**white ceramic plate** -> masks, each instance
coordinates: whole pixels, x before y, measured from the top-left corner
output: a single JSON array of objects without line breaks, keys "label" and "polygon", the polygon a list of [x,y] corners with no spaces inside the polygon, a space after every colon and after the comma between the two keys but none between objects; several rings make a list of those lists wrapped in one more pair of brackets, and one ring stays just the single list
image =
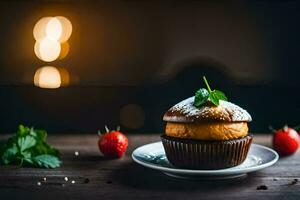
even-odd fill
[{"label": "white ceramic plate", "polygon": [[277,161],[279,157],[277,153],[273,150],[267,147],[260,145],[256,144],[252,144],[246,159],[242,164],[235,167],[223,169],[215,170],[194,170],[177,168],[171,164],[167,160],[163,146],[161,142],[149,143],[151,144],[144,145],[134,150],[132,157],[134,161],[146,167],[161,171],[167,175],[179,178],[198,179],[227,179],[244,177],[248,173],[256,171],[263,169],[272,165]]}]

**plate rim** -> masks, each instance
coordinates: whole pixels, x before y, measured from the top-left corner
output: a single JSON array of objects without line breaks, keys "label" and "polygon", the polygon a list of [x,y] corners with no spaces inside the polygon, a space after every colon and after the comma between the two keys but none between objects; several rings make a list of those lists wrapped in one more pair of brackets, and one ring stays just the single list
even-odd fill
[{"label": "plate rim", "polygon": [[160,141],[156,141],[158,142],[154,142],[143,145],[138,147],[132,152],[131,156],[133,160],[137,163],[141,165],[152,169],[161,171],[165,172],[183,174],[196,175],[194,174],[201,175],[232,175],[237,174],[248,173],[260,170],[268,167],[273,165],[274,164],[278,161],[279,157],[278,153],[274,150],[268,147],[258,144],[253,143],[252,145],[258,148],[261,148],[266,150],[274,154],[275,158],[268,162],[260,165],[252,166],[242,169],[237,169],[229,170],[233,168],[230,168],[214,170],[197,170],[189,169],[171,168],[157,165],[139,160],[135,155],[137,151],[146,146],[154,145],[156,144],[163,143]]}]

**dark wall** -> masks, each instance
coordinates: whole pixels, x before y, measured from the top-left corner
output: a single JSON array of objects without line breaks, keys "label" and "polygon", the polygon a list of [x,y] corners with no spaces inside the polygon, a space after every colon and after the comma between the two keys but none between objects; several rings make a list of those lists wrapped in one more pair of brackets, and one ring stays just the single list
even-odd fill
[{"label": "dark wall", "polygon": [[[163,128],[162,114],[171,106],[181,100],[193,95],[198,88],[203,86],[201,79],[202,75],[206,75],[213,86],[224,91],[231,101],[247,109],[252,115],[254,120],[250,126],[253,132],[266,132],[269,124],[280,126],[286,123],[293,125],[299,124],[300,98],[299,90],[300,82],[298,75],[300,71],[298,55],[300,46],[298,22],[300,3],[296,1],[276,2],[261,1],[233,3],[201,2],[184,2],[170,3],[127,1],[1,1],[0,5],[0,22],[1,26],[0,39],[0,133],[13,132],[19,123],[45,128],[51,132],[94,132],[106,124],[113,127],[120,124],[126,132],[161,132]],[[70,52],[66,58],[49,64],[42,62],[34,55],[32,29],[40,17],[62,15],[70,19],[73,25],[73,31],[70,41]],[[33,86],[33,77],[35,70],[44,65],[52,65],[58,67],[65,67],[71,75],[71,85],[53,90],[41,89]]]}]

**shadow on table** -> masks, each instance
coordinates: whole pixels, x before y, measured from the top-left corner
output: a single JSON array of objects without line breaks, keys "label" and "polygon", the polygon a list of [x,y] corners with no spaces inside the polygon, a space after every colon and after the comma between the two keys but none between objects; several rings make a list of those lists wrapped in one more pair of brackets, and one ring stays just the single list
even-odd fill
[{"label": "shadow on table", "polygon": [[219,189],[225,190],[230,188],[231,190],[235,188],[238,190],[242,184],[248,184],[254,181],[251,175],[241,179],[225,180],[193,180],[181,179],[170,177],[158,171],[145,168],[134,163],[130,162],[111,175],[112,180],[117,181],[122,184],[139,189],[168,191],[183,190],[200,190],[211,191],[215,192]]}]

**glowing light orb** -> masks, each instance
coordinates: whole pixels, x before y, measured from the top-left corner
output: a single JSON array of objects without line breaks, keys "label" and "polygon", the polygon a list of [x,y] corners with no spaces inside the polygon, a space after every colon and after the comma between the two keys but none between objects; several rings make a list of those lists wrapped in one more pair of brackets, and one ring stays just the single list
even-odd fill
[{"label": "glowing light orb", "polygon": [[66,43],[61,43],[61,51],[58,59],[60,60],[64,58],[68,55],[70,48],[70,46],[68,42],[64,42]]},{"label": "glowing light orb", "polygon": [[70,21],[65,17],[61,16],[55,17],[44,17],[39,20],[35,25],[33,31],[33,35],[36,41],[34,48],[35,53],[38,58],[46,62],[51,62],[59,58],[60,59],[66,57],[69,51],[69,45],[67,41],[70,37],[72,33],[72,25]]},{"label": "glowing light orb", "polygon": [[45,29],[46,35],[47,37],[53,40],[59,41],[59,39],[60,39],[62,35],[63,29],[62,25],[59,19],[55,17],[54,17],[52,18],[48,21],[48,22],[46,26],[46,31]]},{"label": "glowing light orb", "polygon": [[34,50],[37,57],[46,62],[51,62],[55,60],[59,57],[61,50],[61,48],[60,43],[54,40],[48,39],[50,38],[45,37],[45,38],[41,40],[36,42]]},{"label": "glowing light orb", "polygon": [[61,24],[62,30],[61,37],[60,35],[59,42],[63,43],[67,41],[70,37],[72,33],[72,24],[66,17],[60,16],[55,17],[58,19]]},{"label": "glowing light orb", "polygon": [[49,21],[50,21],[52,17],[44,17],[40,19],[35,25],[33,31],[33,35],[36,41],[38,41],[45,37],[46,35],[46,28]]},{"label": "glowing light orb", "polygon": [[45,88],[52,89],[59,88],[61,85],[61,76],[59,70],[54,67],[50,66],[44,66],[46,67],[39,68],[35,73],[34,78],[34,82],[35,86],[37,86],[41,88]]},{"label": "glowing light orb", "polygon": [[41,60],[43,59],[41,58],[39,50],[40,44],[38,41],[36,41],[34,47],[34,52],[37,57]]}]

